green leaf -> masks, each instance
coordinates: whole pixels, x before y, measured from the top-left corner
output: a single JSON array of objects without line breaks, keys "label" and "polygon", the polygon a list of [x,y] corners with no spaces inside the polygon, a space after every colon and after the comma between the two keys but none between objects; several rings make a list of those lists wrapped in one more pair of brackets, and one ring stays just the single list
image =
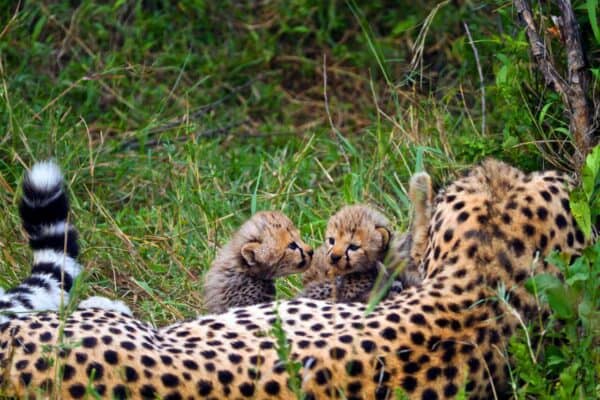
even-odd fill
[{"label": "green leaf", "polygon": [[578,305],[578,313],[580,317],[584,323],[584,326],[589,327],[589,322],[594,316],[594,314],[598,314],[598,310],[595,310],[594,305],[590,299],[585,299]]},{"label": "green leaf", "polygon": [[556,132],[561,133],[566,137],[570,138],[572,137],[571,133],[568,128],[562,127],[557,127],[553,129]]},{"label": "green leaf", "polygon": [[582,185],[585,193],[587,197],[588,201],[590,200],[595,188],[596,182],[600,168],[600,144],[594,147],[587,157],[582,171]]},{"label": "green leaf", "polygon": [[578,375],[579,363],[576,362],[567,367],[560,375],[560,384],[562,387],[562,392],[566,395],[570,393],[573,393],[574,389],[578,383],[577,377]]},{"label": "green leaf", "polygon": [[600,215],[600,195],[599,195],[595,197],[591,204],[590,211],[591,209],[592,219],[593,220],[595,220],[596,216],[599,215]]},{"label": "green leaf", "polygon": [[546,261],[551,264],[557,267],[562,271],[566,271],[569,264],[570,258],[571,257],[567,255],[559,252],[553,251],[551,254],[546,257]]},{"label": "green leaf", "polygon": [[32,34],[31,38],[32,42],[36,42],[38,39],[42,30],[45,27],[47,20],[45,16],[41,16],[35,25]]},{"label": "green leaf", "polygon": [[575,190],[570,195],[570,205],[571,211],[576,221],[578,226],[580,227],[586,238],[589,238],[591,234],[592,224],[591,213],[589,205],[584,195],[580,190]]},{"label": "green leaf", "polygon": [[589,261],[584,257],[579,257],[569,266],[568,273],[568,277],[576,275],[581,275],[581,274],[585,275],[586,279],[589,278],[590,273]]},{"label": "green leaf", "polygon": [[596,40],[597,44],[600,44],[600,29],[598,23],[597,15],[596,13],[598,9],[598,0],[587,0],[586,3],[589,18],[593,33]]},{"label": "green leaf", "polygon": [[581,281],[585,281],[589,278],[589,274],[585,273],[577,273],[573,275],[568,279],[567,278],[566,283],[571,286],[576,282]]},{"label": "green leaf", "polygon": [[531,293],[545,293],[548,289],[558,287],[562,287],[563,283],[555,276],[547,273],[542,273],[544,274],[539,274],[527,280],[525,284],[526,289]]},{"label": "green leaf", "polygon": [[546,290],[546,296],[549,304],[552,309],[559,318],[568,319],[572,318],[574,314],[572,301],[566,288],[562,286],[556,287],[551,287]]},{"label": "green leaf", "polygon": [[548,366],[552,367],[557,366],[561,366],[565,364],[566,360],[564,355],[559,347],[552,345],[548,345],[547,350],[546,348],[545,354],[547,361]]},{"label": "green leaf", "polygon": [[155,292],[152,288],[147,282],[133,278],[132,278],[134,282],[148,294],[153,297]]},{"label": "green leaf", "polygon": [[541,111],[538,119],[538,123],[541,124],[542,124],[544,120],[548,110],[552,105],[552,104],[550,101],[549,103],[545,104]]},{"label": "green leaf", "polygon": [[117,10],[119,8],[124,4],[125,4],[125,0],[117,0],[113,5],[113,10]]},{"label": "green leaf", "polygon": [[508,69],[508,65],[503,65],[498,71],[496,75],[496,85],[501,86],[505,83],[507,82]]},{"label": "green leaf", "polygon": [[396,388],[394,391],[394,396],[395,400],[409,400],[410,398],[406,393],[405,391],[400,388]]},{"label": "green leaf", "polygon": [[508,57],[504,54],[502,53],[498,53],[497,55],[496,53],[496,58],[497,58],[503,63],[501,64],[507,65],[511,63],[511,62]]},{"label": "green leaf", "polygon": [[409,16],[405,19],[403,19],[395,25],[392,31],[393,36],[394,35],[399,35],[410,29],[411,29],[416,26],[419,22],[416,16]]}]

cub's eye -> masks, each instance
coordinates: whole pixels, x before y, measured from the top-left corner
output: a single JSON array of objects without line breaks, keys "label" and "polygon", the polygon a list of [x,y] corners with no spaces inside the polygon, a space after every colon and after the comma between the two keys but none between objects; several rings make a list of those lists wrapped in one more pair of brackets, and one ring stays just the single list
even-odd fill
[{"label": "cub's eye", "polygon": [[354,244],[350,244],[348,247],[348,250],[353,251],[359,250],[360,246]]},{"label": "cub's eye", "polygon": [[295,242],[291,242],[288,246],[289,249],[294,250],[298,249],[299,247],[297,243]]},{"label": "cub's eye", "polygon": [[328,242],[330,245],[334,245],[335,241],[336,240],[332,237],[330,237],[328,238]]}]

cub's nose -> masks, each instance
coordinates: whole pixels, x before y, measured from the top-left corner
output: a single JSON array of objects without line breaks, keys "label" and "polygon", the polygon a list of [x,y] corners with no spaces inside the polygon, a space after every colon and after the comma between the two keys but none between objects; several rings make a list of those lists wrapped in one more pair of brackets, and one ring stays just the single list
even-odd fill
[{"label": "cub's nose", "polygon": [[307,252],[308,256],[313,257],[314,253],[314,250],[312,248],[308,248]]},{"label": "cub's nose", "polygon": [[337,263],[342,257],[341,255],[333,254],[331,254],[330,259],[333,264],[337,264]]}]

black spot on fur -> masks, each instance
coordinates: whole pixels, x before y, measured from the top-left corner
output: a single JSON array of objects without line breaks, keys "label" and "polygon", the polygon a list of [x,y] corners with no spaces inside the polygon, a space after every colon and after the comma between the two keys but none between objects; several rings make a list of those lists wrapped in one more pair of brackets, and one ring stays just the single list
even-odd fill
[{"label": "black spot on fur", "polygon": [[436,391],[430,388],[424,390],[422,396],[422,400],[437,400],[439,397]]},{"label": "black spot on fur", "polygon": [[91,362],[86,369],[86,374],[88,378],[95,380],[101,380],[104,375],[104,367],[99,363],[95,362]]},{"label": "black spot on fur", "polygon": [[392,328],[388,327],[386,328],[380,332],[380,334],[384,339],[389,340],[394,340],[397,336],[396,331]]},{"label": "black spot on fur", "polygon": [[140,395],[141,395],[143,399],[148,399],[148,400],[157,398],[157,393],[156,389],[153,385],[147,384],[140,388]]},{"label": "black spot on fur", "polygon": [[558,214],[555,219],[555,222],[559,229],[565,229],[567,225],[567,221],[563,214]]},{"label": "black spot on fur", "polygon": [[75,385],[70,386],[68,391],[72,397],[78,399],[78,398],[82,398],[84,396],[86,392],[86,387],[81,384],[73,384]]},{"label": "black spot on fur", "polygon": [[134,382],[138,380],[139,378],[139,376],[136,370],[133,368],[129,366],[126,366],[124,369],[125,379],[126,377],[127,382]]},{"label": "black spot on fur", "polygon": [[273,396],[278,394],[280,390],[280,386],[278,382],[272,380],[265,383],[264,388],[266,393]]},{"label": "black spot on fur", "polygon": [[198,394],[202,396],[206,396],[210,394],[213,388],[211,381],[201,380],[197,382],[197,390]]},{"label": "black spot on fur", "polygon": [[68,364],[65,364],[62,368],[62,380],[64,381],[68,381],[71,379],[72,379],[76,372],[75,368]]},{"label": "black spot on fur", "polygon": [[376,345],[373,341],[365,339],[361,341],[361,346],[366,353],[370,353],[374,351],[376,349]]},{"label": "black spot on fur", "polygon": [[330,357],[335,360],[343,359],[346,353],[346,350],[343,349],[338,347],[333,347],[330,351]]},{"label": "black spot on fur", "polygon": [[245,382],[238,386],[241,394],[246,397],[252,397],[254,394],[255,388],[254,383]]},{"label": "black spot on fur", "polygon": [[511,240],[510,245],[511,249],[517,257],[521,257],[524,253],[525,249],[525,244],[519,239],[514,238],[516,239]]},{"label": "black spot on fur", "polygon": [[109,364],[114,365],[118,363],[118,355],[115,351],[111,350],[106,350],[104,353],[104,357],[105,361]]},{"label": "black spot on fur", "polygon": [[[161,380],[164,386],[167,387],[176,387],[179,383],[179,379],[177,376],[170,373],[166,373],[161,376]],[[227,371],[225,372],[228,372],[230,376],[232,374],[231,373]],[[219,374],[219,379],[221,382],[221,378]]]},{"label": "black spot on fur", "polygon": [[425,342],[425,338],[423,334],[420,332],[419,331],[411,333],[410,338],[411,336],[411,341],[416,345],[421,345]]},{"label": "black spot on fur", "polygon": [[406,376],[402,382],[402,387],[407,393],[411,393],[414,392],[417,386],[418,382],[416,378],[412,376]]}]

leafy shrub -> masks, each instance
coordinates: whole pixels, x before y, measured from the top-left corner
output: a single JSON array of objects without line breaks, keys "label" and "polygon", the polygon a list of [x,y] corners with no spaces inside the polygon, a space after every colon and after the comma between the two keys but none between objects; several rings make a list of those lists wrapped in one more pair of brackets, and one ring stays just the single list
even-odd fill
[{"label": "leafy shrub", "polygon": [[[514,358],[515,371],[519,382],[514,382],[514,393],[516,397],[538,396],[539,398],[568,399],[600,398],[600,242],[596,242],[584,250],[582,255],[571,262],[566,255],[553,253],[546,260],[558,267],[564,277],[564,282],[551,274],[540,274],[530,279],[526,285],[527,289],[538,296],[541,302],[548,305],[551,311],[550,319],[542,327],[534,326],[528,327],[528,334],[539,343],[535,349],[523,334],[515,336],[511,343],[511,353]],[[571,205],[577,220],[587,237],[592,234],[591,218],[599,214],[600,184],[600,149],[598,145],[587,158],[582,173],[582,186],[572,193]]]}]

